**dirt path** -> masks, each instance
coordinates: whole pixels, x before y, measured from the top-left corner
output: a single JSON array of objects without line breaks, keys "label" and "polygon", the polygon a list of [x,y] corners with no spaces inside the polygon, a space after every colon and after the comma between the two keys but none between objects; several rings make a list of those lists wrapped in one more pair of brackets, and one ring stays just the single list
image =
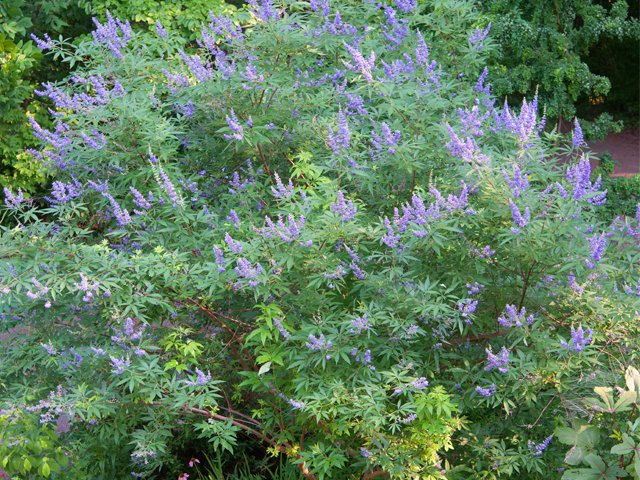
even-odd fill
[{"label": "dirt path", "polygon": [[614,176],[631,176],[640,172],[640,129],[625,130],[618,134],[611,134],[602,141],[588,144],[595,153],[601,154],[607,151],[610,153],[613,159],[617,164],[615,170]]}]

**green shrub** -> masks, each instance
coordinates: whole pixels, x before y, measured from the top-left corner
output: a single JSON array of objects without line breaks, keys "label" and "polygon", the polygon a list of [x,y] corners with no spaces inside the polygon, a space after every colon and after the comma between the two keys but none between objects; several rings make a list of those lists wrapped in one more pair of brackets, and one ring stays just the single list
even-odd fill
[{"label": "green shrub", "polygon": [[[606,197],[599,179],[592,176],[582,138],[545,133],[537,99],[530,98],[518,109],[496,107],[484,66],[494,44],[477,24],[473,1],[437,1],[426,7],[407,0],[386,4],[340,2],[340,12],[321,1],[272,3],[257,2],[241,27],[226,17],[212,17],[195,51],[185,53],[185,41],[167,24],[168,33],[136,30],[109,15],[93,36],[72,46],[53,40],[52,54],[62,61],[82,60],[74,76],[47,89],[57,108],[54,127],[32,126],[42,142],[38,153],[57,178],[45,198],[25,199],[18,190],[6,189],[0,270],[1,317],[0,394],[4,422],[17,416],[59,431],[58,445],[72,460],[56,478],[186,478],[191,457],[274,456],[293,465],[308,479],[357,478],[554,478],[567,466],[565,438],[555,429],[594,420],[584,405],[597,385],[615,385],[638,354],[638,216],[611,224],[597,219]],[[622,435],[617,413],[597,419],[602,430]],[[606,469],[631,468],[632,459],[599,455]]]}]

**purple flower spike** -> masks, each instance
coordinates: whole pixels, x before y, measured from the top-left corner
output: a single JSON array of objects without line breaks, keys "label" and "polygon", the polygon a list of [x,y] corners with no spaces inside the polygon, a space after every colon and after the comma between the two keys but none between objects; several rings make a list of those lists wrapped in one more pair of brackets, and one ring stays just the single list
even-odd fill
[{"label": "purple flower spike", "polygon": [[541,456],[544,451],[548,446],[553,438],[553,435],[551,435],[538,444],[531,440],[528,441],[528,449],[532,456],[537,457]]},{"label": "purple flower spike", "polygon": [[24,200],[22,189],[18,188],[18,193],[14,195],[8,187],[4,187],[5,201],[5,205],[10,209],[14,210],[18,209]]},{"label": "purple flower spike", "polygon": [[487,364],[485,367],[485,371],[490,371],[496,369],[501,373],[508,373],[509,358],[510,352],[506,347],[502,347],[502,348],[498,354],[494,354],[491,349],[486,349],[487,357]]},{"label": "purple flower spike", "polygon": [[139,214],[143,214],[145,210],[149,210],[152,206],[150,202],[134,187],[130,187],[130,190],[134,198],[134,205],[144,211],[133,211]]},{"label": "purple flower spike", "polygon": [[286,329],[279,318],[273,318],[273,324],[275,325],[279,332],[285,340],[287,340],[291,337],[291,333]]},{"label": "purple flower spike", "polygon": [[202,371],[197,368],[196,369],[196,373],[197,377],[195,381],[189,380],[185,380],[185,384],[189,386],[200,386],[205,385],[210,382],[212,377],[210,373],[206,374]]},{"label": "purple flower spike", "polygon": [[572,136],[572,143],[574,148],[579,148],[586,145],[581,127],[577,117],[574,120],[574,130]]},{"label": "purple flower spike", "polygon": [[269,22],[277,20],[280,18],[280,13],[273,5],[272,0],[247,0],[251,11],[256,17],[264,22]]},{"label": "purple flower spike", "polygon": [[275,171],[274,176],[276,184],[275,188],[272,185],[271,190],[275,197],[282,200],[291,198],[294,193],[294,187],[290,178],[287,186],[284,185],[279,176]]},{"label": "purple flower spike", "polygon": [[518,310],[515,305],[506,305],[505,310],[507,311],[498,318],[498,322],[501,326],[509,328],[514,327],[518,327],[527,326],[532,324],[534,320],[534,315],[526,316],[526,310],[523,306],[518,312]]},{"label": "purple flower spike", "polygon": [[593,337],[593,331],[590,327],[585,331],[581,325],[576,328],[571,327],[571,339],[567,342],[563,340],[560,341],[561,346],[568,350],[579,352],[583,350],[586,346],[592,343]]},{"label": "purple flower spike", "polygon": [[131,364],[130,358],[117,358],[113,356],[110,356],[110,360],[112,367],[112,372],[116,375],[121,375]]},{"label": "purple flower spike", "polygon": [[502,171],[503,177],[505,181],[511,190],[514,197],[519,197],[523,192],[527,190],[529,186],[529,182],[528,177],[526,173],[522,172],[519,165],[517,163],[513,165],[512,176],[505,170]]},{"label": "purple flower spike", "polygon": [[328,142],[334,154],[339,154],[342,150],[346,150],[350,148],[350,144],[351,136],[346,115],[340,107],[338,115],[337,130],[335,133],[331,127],[328,131]]},{"label": "purple flower spike", "polygon": [[359,71],[369,83],[373,82],[372,72],[375,68],[375,61],[376,57],[375,52],[371,52],[369,59],[365,59],[362,53],[357,48],[344,43],[345,47],[353,59],[353,64],[343,61],[344,65],[350,70],[355,71]]},{"label": "purple flower spike", "polygon": [[[201,82],[204,82],[212,78],[214,74],[214,70],[210,65],[203,63],[202,59],[197,55],[189,56],[182,51],[178,51],[180,55],[190,71],[197,80]],[[175,83],[180,83],[178,78],[179,77],[172,77],[171,80],[177,80],[179,81]]]},{"label": "purple flower spike", "polygon": [[310,6],[313,11],[317,12],[321,12],[323,17],[328,17],[330,12],[329,0],[310,0]]},{"label": "purple flower spike", "polygon": [[594,235],[588,239],[589,243],[590,253],[590,258],[584,260],[588,268],[594,268],[599,261],[601,260],[603,255],[606,248],[606,234],[602,233],[601,235]]},{"label": "purple flower spike", "polygon": [[224,134],[224,138],[228,140],[235,139],[241,141],[244,139],[244,130],[237,117],[233,109],[230,112],[230,116],[226,114],[226,120],[229,127],[233,133],[232,135]]},{"label": "purple flower spike", "polygon": [[225,261],[224,254],[222,249],[214,245],[213,249],[215,257],[215,262],[218,267],[218,271],[221,273],[225,271]]},{"label": "purple flower spike", "polygon": [[382,242],[386,245],[391,248],[396,248],[398,245],[400,239],[400,235],[396,235],[391,224],[391,223],[386,216],[384,220],[384,225],[387,229],[387,233],[382,236]]},{"label": "purple flower spike", "polygon": [[156,23],[156,31],[158,35],[162,38],[166,38],[167,36],[167,32],[163,27],[159,20],[157,20]]},{"label": "purple flower spike", "polygon": [[124,58],[121,50],[127,46],[132,34],[132,30],[129,21],[123,22],[118,19],[114,19],[112,15],[107,10],[107,22],[103,25],[95,18],[91,19],[97,28],[92,33],[94,41],[97,45],[103,45],[110,49],[116,58],[120,59]]},{"label": "purple flower spike", "polygon": [[44,37],[44,40],[39,38],[35,35],[33,33],[29,35],[31,38],[41,50],[48,50],[53,49],[53,42],[49,35],[45,33],[43,37]]},{"label": "purple flower spike", "polygon": [[512,217],[516,227],[512,228],[513,233],[519,233],[519,229],[525,227],[529,224],[530,218],[530,210],[528,206],[525,209],[523,214],[517,206],[511,199],[509,201]]},{"label": "purple flower spike", "polygon": [[384,149],[390,155],[394,154],[396,150],[396,146],[400,140],[401,132],[397,130],[393,131],[391,129],[386,123],[382,122],[381,127],[381,133],[380,135],[374,131],[371,132],[372,137],[371,142],[379,156]]},{"label": "purple flower spike", "polygon": [[177,206],[184,206],[184,201],[177,191],[174,184],[170,178],[161,166],[158,166],[158,170],[160,178],[162,183],[160,185],[166,193],[174,208]]},{"label": "purple flower spike", "polygon": [[483,30],[478,27],[476,27],[474,31],[470,33],[468,40],[471,45],[480,51],[483,47],[483,42],[487,37],[490,31],[491,27],[491,23],[490,22],[484,30]]},{"label": "purple flower spike", "polygon": [[362,317],[357,317],[353,319],[351,323],[353,327],[352,332],[356,334],[360,334],[364,331],[368,331],[371,327],[371,323],[368,319],[366,313],[361,316]]},{"label": "purple flower spike", "polygon": [[496,386],[492,384],[486,388],[478,386],[476,388],[476,392],[482,396],[488,398],[493,396],[497,390]]},{"label": "purple flower spike", "polygon": [[356,206],[352,200],[346,201],[342,192],[338,190],[337,197],[337,201],[331,204],[331,210],[335,213],[341,216],[341,221],[346,222],[352,220],[355,216],[357,212]]},{"label": "purple flower spike", "polygon": [[304,343],[308,349],[316,351],[323,350],[329,350],[332,346],[332,342],[326,340],[325,336],[321,334],[319,337],[317,337],[311,333],[309,336],[309,342]]},{"label": "purple flower spike", "polygon": [[225,233],[225,238],[224,236],[225,241],[229,248],[232,252],[238,254],[242,252],[243,250],[242,244],[236,241],[227,233]]},{"label": "purple flower spike", "polygon": [[591,170],[589,160],[583,156],[579,163],[569,166],[566,173],[566,179],[572,186],[573,193],[572,194],[573,199],[579,200],[588,195],[587,202],[596,205],[602,205],[606,203],[606,195],[607,191],[599,192],[601,184],[601,177],[598,177],[594,183],[590,182]]},{"label": "purple flower spike", "polygon": [[395,0],[395,3],[397,7],[401,12],[406,13],[411,11],[415,8],[417,4],[417,0]]},{"label": "purple flower spike", "polygon": [[119,204],[113,197],[111,194],[105,191],[101,194],[110,202],[113,212],[113,214],[119,226],[123,227],[127,225],[131,222],[131,218],[127,210],[122,208]]}]

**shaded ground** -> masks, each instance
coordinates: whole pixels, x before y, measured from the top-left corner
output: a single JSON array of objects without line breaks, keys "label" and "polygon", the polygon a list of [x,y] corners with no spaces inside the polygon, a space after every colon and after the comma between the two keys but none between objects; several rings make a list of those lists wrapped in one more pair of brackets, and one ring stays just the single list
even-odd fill
[{"label": "shaded ground", "polygon": [[640,129],[629,129],[617,134],[611,134],[602,141],[590,143],[589,145],[593,151],[599,155],[608,151],[617,164],[615,170],[614,176],[631,176],[640,172]]}]

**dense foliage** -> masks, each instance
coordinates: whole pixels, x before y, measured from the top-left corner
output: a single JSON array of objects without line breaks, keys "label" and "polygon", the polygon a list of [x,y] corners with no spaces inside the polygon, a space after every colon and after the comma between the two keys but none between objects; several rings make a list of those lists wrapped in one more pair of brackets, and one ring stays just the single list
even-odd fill
[{"label": "dense foliage", "polygon": [[185,53],[182,39],[160,22],[152,32],[134,31],[129,23],[108,15],[88,39],[73,46],[45,38],[37,41],[62,59],[82,58],[82,65],[68,80],[41,88],[56,106],[55,126],[47,129],[31,118],[35,135],[43,142],[38,154],[57,177],[45,199],[26,199],[21,191],[6,189],[2,237],[0,391],[0,466],[13,478],[184,478],[197,458],[266,451],[296,466],[305,478],[558,478],[618,478],[637,470],[639,376],[631,366],[638,352],[640,213],[605,224],[597,216],[607,196],[591,173],[579,123],[570,139],[545,132],[537,97],[523,101],[520,108],[498,107],[490,92],[492,74],[484,64],[494,48],[470,1],[436,1],[427,6],[408,0],[385,4],[340,2],[340,11],[321,0],[279,2],[251,2],[251,16],[241,28],[227,17],[211,14],[195,52]]},{"label": "dense foliage", "polygon": [[94,26],[92,18],[104,21],[109,10],[124,18],[130,18],[135,28],[155,28],[155,22],[159,20],[172,26],[173,30],[186,39],[193,39],[199,34],[201,21],[205,18],[210,10],[228,13],[234,8],[220,0],[215,2],[208,0],[170,1],[137,1],[31,0],[4,0],[0,5],[0,186],[18,187],[33,194],[50,181],[48,170],[27,151],[35,145],[28,116],[35,116],[39,123],[49,127],[51,119],[47,110],[50,105],[37,94],[41,82],[60,80],[69,74],[81,59],[71,56],[61,63],[57,57],[43,57],[30,35],[49,37],[70,42],[82,41]]},{"label": "dense foliage", "polygon": [[[576,115],[576,105],[604,103],[611,90],[611,84],[606,72],[615,70],[606,59],[601,59],[601,63],[607,62],[608,68],[601,74],[594,73],[588,62],[591,53],[607,42],[615,41],[617,46],[627,44],[629,48],[626,55],[621,52],[609,51],[616,59],[614,63],[622,63],[637,50],[640,43],[640,22],[637,17],[630,16],[628,1],[622,0],[605,2],[576,0],[550,1],[540,2],[493,0],[481,3],[483,11],[492,24],[492,36],[500,47],[491,61],[494,66],[494,93],[500,98],[507,97],[511,100],[537,90],[541,105],[545,105],[548,118],[554,122],[571,121]],[[593,122],[585,123],[585,132],[594,137],[600,137],[612,130],[620,128],[621,122],[615,123],[609,112],[605,112]],[[630,66],[625,75],[629,79],[635,79],[634,86],[638,83],[637,62],[635,68]],[[626,91],[637,91],[636,87],[618,85],[617,96]],[[585,116],[591,112],[584,111]]]},{"label": "dense foliage", "polygon": [[[533,2],[507,2],[503,0],[477,2],[477,16],[474,23],[491,24],[493,42],[497,48],[486,60],[493,71],[494,92],[498,98],[519,104],[523,96],[532,97],[536,91],[549,119],[549,126],[556,124],[563,132],[574,116],[590,120],[584,122],[585,134],[591,139],[601,138],[612,130],[620,130],[622,123],[637,117],[640,25],[637,6],[626,1],[580,0]],[[33,192],[49,180],[46,169],[24,150],[33,146],[26,115],[37,115],[39,122],[48,125],[47,106],[34,92],[40,82],[57,80],[74,68],[79,58],[69,58],[67,63],[43,60],[30,38],[30,32],[40,36],[46,33],[57,39],[60,35],[72,42],[82,41],[93,26],[92,17],[104,22],[108,10],[115,18],[129,18],[134,29],[153,29],[157,21],[171,26],[172,32],[190,40],[198,39],[201,23],[209,11],[228,14],[244,2],[240,0],[221,1],[201,0],[7,0],[0,4],[0,51],[3,55],[0,85],[0,183]],[[246,17],[243,10],[232,18],[243,21]]]}]

